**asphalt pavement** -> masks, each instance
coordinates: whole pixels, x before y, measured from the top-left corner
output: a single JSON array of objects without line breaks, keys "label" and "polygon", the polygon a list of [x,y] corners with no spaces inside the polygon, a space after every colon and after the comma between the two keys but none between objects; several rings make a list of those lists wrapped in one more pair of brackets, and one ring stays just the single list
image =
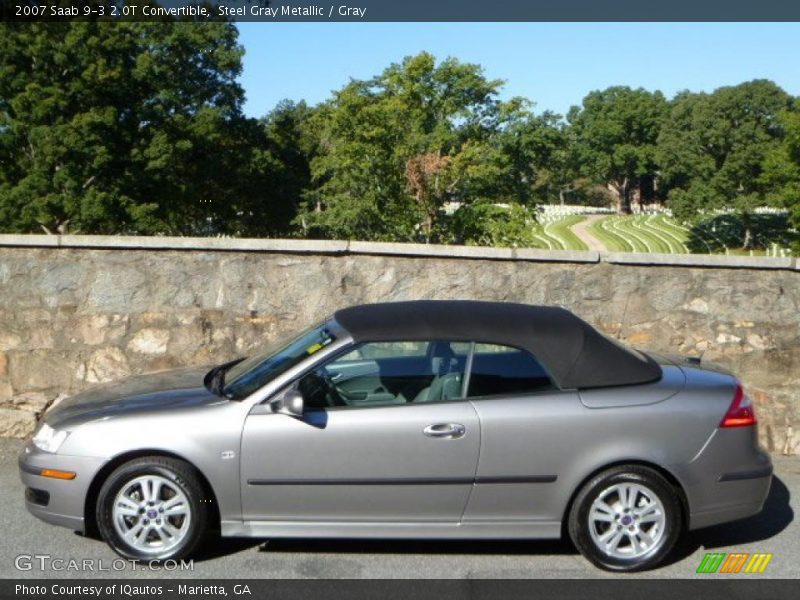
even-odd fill
[{"label": "asphalt pavement", "polygon": [[[144,577],[227,578],[595,578],[619,577],[594,568],[582,558],[567,541],[512,541],[472,542],[458,541],[264,540],[236,539],[220,540],[194,559],[191,570],[149,570],[146,565],[133,565],[121,560],[101,541],[86,538],[65,529],[45,524],[29,514],[24,506],[23,487],[19,480],[16,459],[21,443],[13,440],[0,440],[0,503],[4,536],[0,548],[0,578],[135,578]],[[668,564],[649,572],[625,577],[686,578],[695,577],[797,578],[800,574],[800,527],[795,515],[800,507],[800,457],[776,457],[773,485],[764,511],[757,517],[686,534]],[[759,575],[696,575],[696,569],[707,552],[773,553],[773,557],[764,573]]]}]

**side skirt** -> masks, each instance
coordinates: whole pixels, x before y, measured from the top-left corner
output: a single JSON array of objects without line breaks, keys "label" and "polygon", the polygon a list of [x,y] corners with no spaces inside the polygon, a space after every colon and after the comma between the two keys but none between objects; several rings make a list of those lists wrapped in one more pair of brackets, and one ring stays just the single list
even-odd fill
[{"label": "side skirt", "polygon": [[455,523],[343,522],[253,521],[222,521],[220,534],[225,537],[296,538],[371,538],[404,539],[556,539],[561,538],[561,522],[547,521],[477,522]]}]

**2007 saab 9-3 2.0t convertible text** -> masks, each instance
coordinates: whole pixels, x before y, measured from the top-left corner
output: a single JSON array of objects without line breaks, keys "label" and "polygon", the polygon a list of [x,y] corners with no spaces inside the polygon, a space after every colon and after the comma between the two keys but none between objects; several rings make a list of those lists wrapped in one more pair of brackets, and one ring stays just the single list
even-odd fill
[{"label": "2007 saab 9-3 2.0t convertible text", "polygon": [[323,323],[251,357],[204,370],[181,370],[137,377],[84,392],[51,407],[19,458],[28,509],[40,519],[80,531],[98,531],[121,556],[150,560],[185,557],[211,532],[250,537],[510,538],[559,538],[565,531],[588,560],[608,570],[634,570],[655,566],[672,548],[681,532],[757,514],[770,487],[772,468],[768,454],[759,449],[752,403],[734,376],[695,360],[647,354],[620,345],[563,308],[466,301],[415,301],[357,306],[337,311]]}]

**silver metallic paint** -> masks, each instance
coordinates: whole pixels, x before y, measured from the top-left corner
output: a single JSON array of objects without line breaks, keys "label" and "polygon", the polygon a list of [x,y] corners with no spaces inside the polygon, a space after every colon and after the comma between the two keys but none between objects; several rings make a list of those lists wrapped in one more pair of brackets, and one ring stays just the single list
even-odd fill
[{"label": "silver metallic paint", "polygon": [[[204,389],[200,369],[158,374],[79,395],[48,412],[45,419],[51,426],[71,431],[57,454],[41,452],[28,442],[19,457],[24,485],[51,493],[46,508],[28,502],[28,509],[41,520],[84,531],[84,513],[90,484],[104,466],[131,453],[165,453],[186,459],[207,478],[218,504],[223,535],[296,536],[535,538],[560,537],[562,522],[574,493],[591,475],[610,465],[629,462],[651,464],[666,473],[685,495],[690,529],[756,514],[761,509],[770,485],[771,477],[720,481],[722,474],[769,469],[770,457],[758,447],[755,427],[717,429],[733,395],[735,381],[730,375],[659,357],[665,375],[661,381],[640,386],[586,390],[558,390],[512,397],[479,398],[438,404],[330,409],[298,418],[272,412],[267,401],[302,374],[343,350],[353,341],[338,327],[336,341],[238,403],[219,398]],[[426,438],[422,429],[435,423],[456,423],[466,427],[463,437],[451,439]],[[75,471],[78,477],[71,481],[51,479],[27,472],[41,467]],[[497,482],[496,478],[538,478],[537,482]],[[248,480],[279,480],[281,485],[251,485]],[[364,479],[392,479],[393,483],[358,482]],[[340,480],[329,485],[319,485],[326,477]],[[437,483],[419,483],[429,477]]]}]

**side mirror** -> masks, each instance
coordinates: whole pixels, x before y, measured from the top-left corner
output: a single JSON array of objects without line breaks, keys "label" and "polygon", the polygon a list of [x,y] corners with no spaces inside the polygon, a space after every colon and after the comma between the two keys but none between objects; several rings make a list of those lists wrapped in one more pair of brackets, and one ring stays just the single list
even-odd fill
[{"label": "side mirror", "polygon": [[303,417],[304,401],[301,392],[296,389],[290,389],[285,392],[282,397],[276,400],[272,404],[272,408],[274,412],[294,417]]}]

